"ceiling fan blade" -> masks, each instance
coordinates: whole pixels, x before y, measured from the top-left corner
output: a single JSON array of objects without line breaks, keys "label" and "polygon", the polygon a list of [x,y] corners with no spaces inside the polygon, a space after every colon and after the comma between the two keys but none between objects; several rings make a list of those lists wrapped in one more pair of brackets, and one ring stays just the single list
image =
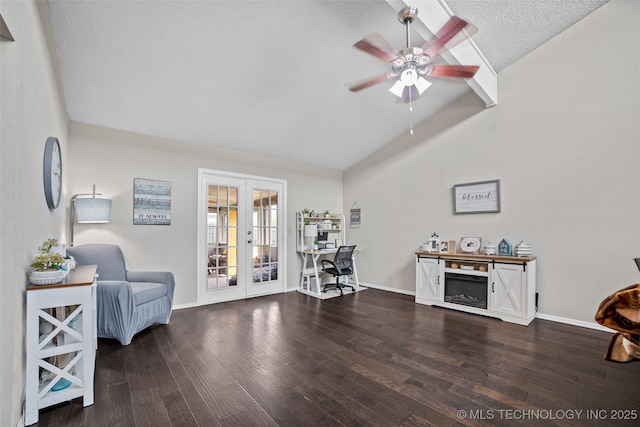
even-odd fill
[{"label": "ceiling fan blade", "polygon": [[480,66],[448,65],[434,65],[431,72],[427,77],[451,77],[470,78],[474,76],[478,70]]},{"label": "ceiling fan blade", "polygon": [[423,45],[423,53],[427,55],[432,59],[436,57],[444,46],[463,29],[467,26],[467,22],[453,15],[448,22],[436,33],[434,37]]},{"label": "ceiling fan blade", "polygon": [[386,62],[390,62],[396,58],[397,49],[381,35],[378,33],[373,33],[366,36],[361,40],[354,44],[355,47],[381,59]]},{"label": "ceiling fan blade", "polygon": [[350,91],[355,92],[362,90],[392,78],[397,77],[397,73],[389,73],[369,79],[362,82],[349,88]]}]

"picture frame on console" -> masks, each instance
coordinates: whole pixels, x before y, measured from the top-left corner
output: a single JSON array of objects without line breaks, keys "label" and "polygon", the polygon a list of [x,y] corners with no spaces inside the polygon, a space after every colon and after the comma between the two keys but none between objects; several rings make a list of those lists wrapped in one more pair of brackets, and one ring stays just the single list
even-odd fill
[{"label": "picture frame on console", "polygon": [[460,253],[465,254],[480,254],[481,249],[482,245],[482,237],[462,237],[460,243],[459,247],[460,249]]},{"label": "picture frame on console", "polygon": [[440,251],[440,240],[437,234],[433,232],[433,235],[429,238],[428,245],[428,252],[433,253],[439,253]]}]

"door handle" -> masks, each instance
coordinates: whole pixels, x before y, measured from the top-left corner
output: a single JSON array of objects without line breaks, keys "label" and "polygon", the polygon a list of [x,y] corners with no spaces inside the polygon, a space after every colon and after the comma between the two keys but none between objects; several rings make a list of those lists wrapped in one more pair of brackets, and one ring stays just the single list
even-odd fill
[{"label": "door handle", "polygon": [[252,242],[252,240],[250,239],[246,241],[248,242],[246,243],[251,244]]}]

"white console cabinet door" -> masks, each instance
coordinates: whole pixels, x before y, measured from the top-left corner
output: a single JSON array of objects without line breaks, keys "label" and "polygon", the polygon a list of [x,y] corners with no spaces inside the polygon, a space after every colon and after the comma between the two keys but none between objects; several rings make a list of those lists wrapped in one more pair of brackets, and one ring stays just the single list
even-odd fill
[{"label": "white console cabinet door", "polygon": [[523,311],[524,305],[524,291],[527,285],[523,283],[526,279],[523,273],[523,266],[516,264],[500,264],[496,263],[493,269],[491,277],[492,281],[491,292],[491,303],[490,310],[499,313],[521,316],[525,313]]},{"label": "white console cabinet door", "polygon": [[440,277],[443,275],[443,269],[440,268],[440,263],[438,259],[428,258],[419,258],[416,264],[416,282],[417,286],[416,291],[416,302],[431,305],[432,302],[442,301],[444,292],[443,287],[444,280]]},{"label": "white console cabinet door", "polygon": [[522,324],[528,324],[535,316],[535,261],[531,261],[525,265],[517,264],[495,263],[491,273],[490,311],[504,320]]}]

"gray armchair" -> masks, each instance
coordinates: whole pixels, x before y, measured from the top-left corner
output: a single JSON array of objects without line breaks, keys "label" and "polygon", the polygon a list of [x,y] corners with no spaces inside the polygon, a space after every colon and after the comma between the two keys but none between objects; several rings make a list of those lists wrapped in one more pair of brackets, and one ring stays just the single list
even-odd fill
[{"label": "gray armchair", "polygon": [[97,265],[97,337],[116,339],[123,345],[131,344],[132,336],[155,323],[167,324],[170,318],[175,285],[173,272],[132,272],[126,270],[125,262],[120,246],[109,244],[87,244],[72,247],[67,249],[67,254],[73,257],[78,265]]}]

